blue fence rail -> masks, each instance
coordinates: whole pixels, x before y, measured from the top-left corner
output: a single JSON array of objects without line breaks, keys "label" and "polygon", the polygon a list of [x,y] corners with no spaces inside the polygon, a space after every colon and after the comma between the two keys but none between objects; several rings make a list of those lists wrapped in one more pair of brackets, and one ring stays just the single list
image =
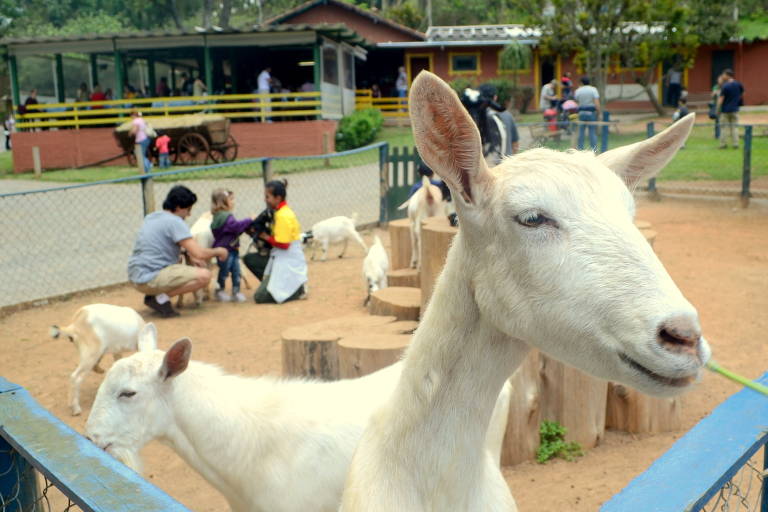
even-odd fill
[{"label": "blue fence rail", "polygon": [[[0,377],[0,510],[18,512],[54,508],[49,490],[53,486],[66,497],[62,508],[69,510],[74,505],[85,511],[102,511],[106,512],[135,511],[182,512],[188,509],[57,419],[34,400],[26,390]],[[39,472],[44,485],[39,486],[35,472]]]},{"label": "blue fence rail", "polygon": [[[728,399],[680,439],[661,457],[624,489],[601,507],[600,512],[697,512],[705,510],[741,510],[768,511],[768,499],[764,471],[767,466],[768,420],[768,398],[745,388]],[[763,461],[756,463],[753,459],[761,448],[764,452]],[[768,385],[768,372],[757,381]]]}]

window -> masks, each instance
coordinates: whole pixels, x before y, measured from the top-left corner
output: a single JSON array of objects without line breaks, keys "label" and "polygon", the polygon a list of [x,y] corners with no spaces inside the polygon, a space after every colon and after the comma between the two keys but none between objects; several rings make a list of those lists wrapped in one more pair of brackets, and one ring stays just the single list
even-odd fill
[{"label": "window", "polygon": [[460,53],[456,52],[451,52],[449,55],[449,74],[479,75],[481,71],[480,68],[480,52],[464,52]]},{"label": "window", "polygon": [[335,85],[339,85],[337,49],[335,47],[325,46],[322,50],[323,80],[324,82]]},{"label": "window", "polygon": [[344,87],[348,89],[355,89],[354,78],[355,64],[354,60],[355,58],[353,54],[349,52],[343,52],[344,76]]}]

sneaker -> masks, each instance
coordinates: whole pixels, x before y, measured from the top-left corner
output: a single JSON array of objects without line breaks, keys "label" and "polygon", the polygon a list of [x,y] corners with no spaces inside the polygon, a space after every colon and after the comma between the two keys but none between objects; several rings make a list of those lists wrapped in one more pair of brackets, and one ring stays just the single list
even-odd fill
[{"label": "sneaker", "polygon": [[217,291],[216,292],[216,297],[217,301],[222,302],[228,302],[232,300],[231,296],[223,290],[219,290]]},{"label": "sneaker", "polygon": [[246,299],[245,295],[241,292],[237,292],[232,298],[232,301],[235,302],[242,303],[246,301]]},{"label": "sneaker", "polygon": [[146,296],[144,301],[147,306],[159,313],[161,317],[165,318],[176,317],[180,316],[180,314],[172,308],[170,301],[166,302],[162,304],[158,303],[155,296]]}]

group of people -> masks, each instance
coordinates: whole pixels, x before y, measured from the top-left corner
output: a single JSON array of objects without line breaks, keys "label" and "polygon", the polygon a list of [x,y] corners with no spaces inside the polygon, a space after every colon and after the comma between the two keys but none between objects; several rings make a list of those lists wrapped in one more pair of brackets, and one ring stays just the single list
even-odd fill
[{"label": "group of people", "polygon": [[154,138],[154,143],[158,156],[158,164],[161,169],[165,169],[170,167],[170,147],[171,139],[167,134],[161,131],[155,131],[146,121],[139,110],[135,109],[131,111],[132,122],[131,123],[130,133],[134,138],[135,145],[139,147],[143,160],[143,168],[146,173],[150,172],[152,168],[152,162],[149,155],[149,150]]},{"label": "group of people", "polygon": [[[201,247],[192,236],[190,229],[184,221],[190,214],[198,198],[190,189],[182,185],[173,186],[163,204],[163,210],[146,216],[138,234],[128,265],[129,280],[137,290],[144,294],[144,303],[164,318],[180,315],[169,302],[172,297],[196,291],[209,285],[212,275],[205,263],[216,257],[219,266],[217,300],[224,301],[246,302],[246,298],[240,291],[239,236],[247,232],[256,240],[262,241],[269,248],[265,253],[257,252],[245,255],[244,262],[248,268],[261,282],[254,295],[255,303],[280,303],[306,297],[307,266],[301,245],[301,229],[297,217],[287,203],[287,182],[275,180],[265,184],[266,211],[254,218],[236,219],[233,214],[236,199],[232,190],[216,189],[212,195],[212,231],[215,239],[211,248]],[[193,265],[179,263],[182,251],[186,252]],[[232,295],[225,292],[226,280],[231,276]]]},{"label": "group of people", "polygon": [[578,149],[584,149],[585,136],[588,132],[590,149],[597,150],[597,126],[595,122],[599,120],[599,113],[601,109],[600,95],[597,89],[592,85],[589,77],[585,76],[580,78],[581,85],[574,89],[573,81],[569,72],[565,72],[560,79],[561,95],[557,94],[558,81],[554,79],[544,85],[541,90],[539,106],[547,120],[562,117],[567,124],[570,115],[576,115],[579,122],[577,145]]}]

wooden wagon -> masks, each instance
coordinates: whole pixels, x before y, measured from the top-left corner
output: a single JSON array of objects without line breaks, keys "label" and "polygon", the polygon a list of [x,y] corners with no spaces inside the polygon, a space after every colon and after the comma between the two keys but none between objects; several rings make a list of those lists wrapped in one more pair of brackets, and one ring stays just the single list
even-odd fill
[{"label": "wooden wagon", "polygon": [[[228,118],[217,115],[196,114],[171,117],[161,117],[147,119],[148,124],[159,134],[167,134],[171,140],[169,146],[169,156],[172,163],[176,165],[198,165],[233,161],[237,157],[238,145],[234,138],[229,132],[230,122]],[[134,149],[134,138],[130,133],[131,121],[127,121],[115,129],[114,135],[118,144],[128,159],[130,165],[136,165]],[[158,162],[158,153],[153,143],[148,152],[151,161]]]}]

